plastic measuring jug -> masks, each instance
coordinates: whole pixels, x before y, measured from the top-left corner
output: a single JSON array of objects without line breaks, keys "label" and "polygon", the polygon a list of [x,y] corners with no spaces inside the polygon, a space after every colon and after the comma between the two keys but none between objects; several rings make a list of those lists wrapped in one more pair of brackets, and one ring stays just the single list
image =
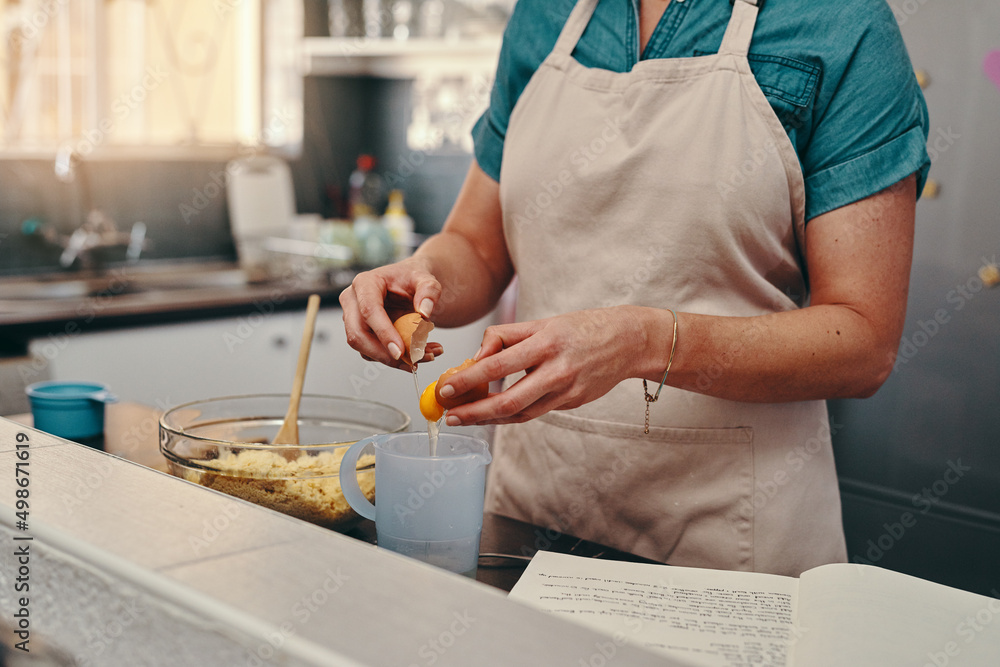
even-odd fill
[{"label": "plastic measuring jug", "polygon": [[[408,432],[371,436],[352,445],[341,461],[340,480],[345,498],[360,515],[375,521],[378,546],[474,578],[476,572],[483,519],[485,469],[492,459],[486,442],[466,435],[443,433],[439,435],[436,457],[429,456],[428,433]],[[375,457],[376,502],[372,504],[359,489],[356,472],[358,455],[373,453]]]},{"label": "plastic measuring jug", "polygon": [[93,382],[63,381],[45,381],[29,385],[26,389],[33,415],[35,428],[68,439],[90,438],[101,435],[104,429],[105,404],[116,402],[117,398],[109,392],[104,384]]}]

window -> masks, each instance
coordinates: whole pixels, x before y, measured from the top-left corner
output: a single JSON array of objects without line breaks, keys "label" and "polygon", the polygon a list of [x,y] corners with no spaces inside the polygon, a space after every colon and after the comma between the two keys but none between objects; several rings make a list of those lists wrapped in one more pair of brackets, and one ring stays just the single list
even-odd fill
[{"label": "window", "polygon": [[130,151],[138,157],[171,154],[192,157],[232,153],[240,146],[265,146],[296,153],[302,142],[302,96],[298,54],[303,22],[301,0],[0,0],[0,22],[4,38],[0,62],[0,154],[51,153],[68,145],[82,156]]}]

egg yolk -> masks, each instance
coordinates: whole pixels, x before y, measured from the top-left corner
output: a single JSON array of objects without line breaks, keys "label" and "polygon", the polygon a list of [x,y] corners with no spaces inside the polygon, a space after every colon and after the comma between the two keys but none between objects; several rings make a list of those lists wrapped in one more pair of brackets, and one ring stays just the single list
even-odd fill
[{"label": "egg yolk", "polygon": [[428,421],[437,422],[443,415],[444,409],[438,402],[435,396],[435,392],[437,381],[434,381],[424,390],[420,397],[419,404],[420,412]]}]

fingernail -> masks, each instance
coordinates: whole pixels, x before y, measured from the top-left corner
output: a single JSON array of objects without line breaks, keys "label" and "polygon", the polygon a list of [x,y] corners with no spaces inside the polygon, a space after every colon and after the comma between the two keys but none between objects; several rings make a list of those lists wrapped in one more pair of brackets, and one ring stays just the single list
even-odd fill
[{"label": "fingernail", "polygon": [[479,357],[482,352],[482,347],[480,347],[477,351],[473,358],[473,361],[478,361]]},{"label": "fingernail", "polygon": [[402,351],[396,343],[390,342],[387,347],[390,353],[394,360],[399,360],[402,355]]},{"label": "fingernail", "polygon": [[448,398],[454,395],[455,391],[454,386],[447,384],[440,388],[439,393],[443,398]]},{"label": "fingernail", "polygon": [[457,417],[450,415],[446,417],[446,425],[451,426],[457,426],[461,425],[461,420]]},{"label": "fingernail", "polygon": [[428,298],[424,298],[420,304],[418,310],[424,318],[429,319],[431,315],[434,303]]}]

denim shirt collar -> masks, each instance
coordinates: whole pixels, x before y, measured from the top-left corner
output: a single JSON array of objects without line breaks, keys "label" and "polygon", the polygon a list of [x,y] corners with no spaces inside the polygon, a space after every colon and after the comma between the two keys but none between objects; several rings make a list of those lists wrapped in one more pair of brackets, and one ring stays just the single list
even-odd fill
[{"label": "denim shirt collar", "polygon": [[660,19],[649,40],[644,51],[640,54],[639,26],[640,0],[630,0],[632,11],[629,18],[626,45],[631,61],[630,65],[634,66],[639,60],[653,59],[663,57],[671,40],[677,32],[689,8],[696,0],[671,0]]}]

